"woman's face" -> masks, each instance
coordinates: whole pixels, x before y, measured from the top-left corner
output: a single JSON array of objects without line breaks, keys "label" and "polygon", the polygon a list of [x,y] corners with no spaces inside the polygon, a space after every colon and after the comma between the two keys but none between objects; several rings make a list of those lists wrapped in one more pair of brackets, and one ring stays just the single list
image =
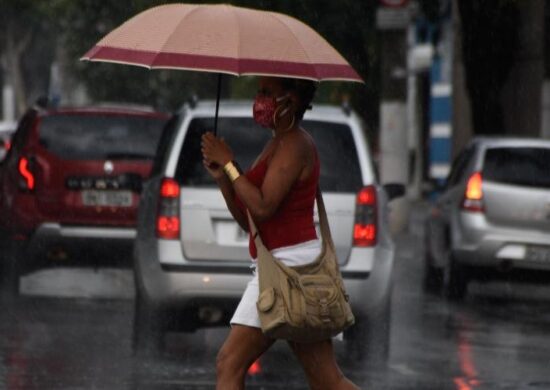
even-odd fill
[{"label": "woman's face", "polygon": [[279,79],[271,77],[261,77],[259,80],[259,88],[253,106],[253,116],[255,121],[263,127],[268,128],[275,129],[282,116],[289,113],[291,108],[290,94],[286,91],[284,89]]}]

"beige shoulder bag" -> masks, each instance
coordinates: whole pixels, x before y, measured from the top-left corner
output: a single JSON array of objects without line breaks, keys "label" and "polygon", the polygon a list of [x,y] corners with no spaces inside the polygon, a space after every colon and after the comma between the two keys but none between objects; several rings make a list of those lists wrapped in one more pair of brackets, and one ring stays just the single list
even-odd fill
[{"label": "beige shoulder bag", "polygon": [[263,333],[272,338],[290,340],[300,342],[311,342],[324,340],[336,335],[354,323],[354,319],[343,284],[321,192],[318,187],[316,197],[317,201],[322,239],[322,251],[315,261],[303,266],[289,267],[274,257],[264,245],[250,214],[248,214],[250,228],[255,240],[258,256],[258,271],[260,292],[257,303],[257,307]]}]

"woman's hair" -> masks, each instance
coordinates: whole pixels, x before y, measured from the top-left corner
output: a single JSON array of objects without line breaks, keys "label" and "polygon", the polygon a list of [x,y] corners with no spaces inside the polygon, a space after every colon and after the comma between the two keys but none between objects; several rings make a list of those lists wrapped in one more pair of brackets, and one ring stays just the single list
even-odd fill
[{"label": "woman's hair", "polygon": [[290,78],[281,78],[281,84],[284,90],[295,93],[299,98],[298,106],[296,113],[296,120],[302,120],[303,117],[306,110],[311,108],[311,103],[314,97],[317,86],[316,82],[310,80]]}]

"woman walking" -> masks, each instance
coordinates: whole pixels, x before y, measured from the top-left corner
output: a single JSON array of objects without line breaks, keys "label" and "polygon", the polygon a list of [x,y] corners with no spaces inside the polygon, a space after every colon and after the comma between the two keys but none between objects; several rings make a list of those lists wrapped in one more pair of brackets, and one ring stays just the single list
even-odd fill
[{"label": "woman walking", "polygon": [[[267,143],[250,170],[244,175],[233,160],[234,154],[224,141],[207,132],[202,139],[202,149],[204,166],[216,181],[234,218],[244,230],[249,231],[247,209],[256,223],[262,240],[273,255],[289,266],[303,265],[314,261],[321,252],[321,243],[317,237],[313,219],[314,206],[319,179],[320,163],[314,142],[310,135],[300,127],[300,123],[315,94],[315,83],[308,80],[261,77],[259,81],[259,90],[253,106],[254,119],[261,125],[272,130],[273,138]],[[259,293],[258,278],[256,274],[249,283],[231,320],[231,330],[217,357],[217,390],[231,390],[244,389],[244,381],[248,367],[276,341],[262,334],[256,303]],[[336,362],[331,338],[323,341],[310,343],[288,342],[303,367],[311,389],[318,390],[359,389],[343,375]],[[251,257],[255,262],[256,248],[252,237],[249,244]]]}]

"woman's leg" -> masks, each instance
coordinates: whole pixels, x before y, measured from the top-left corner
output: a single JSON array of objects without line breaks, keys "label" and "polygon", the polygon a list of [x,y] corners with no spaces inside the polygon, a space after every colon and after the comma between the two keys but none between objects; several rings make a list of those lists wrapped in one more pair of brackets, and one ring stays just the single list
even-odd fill
[{"label": "woman's leg", "polygon": [[312,343],[304,343],[288,342],[291,348],[301,363],[308,379],[311,390],[350,390],[359,388],[346,378],[340,370],[336,361],[331,340]]},{"label": "woman's leg", "polygon": [[216,390],[243,390],[245,377],[247,371],[250,365],[268,349],[273,344],[275,340],[268,338],[262,333],[261,329],[242,325],[233,325],[228,336],[218,354],[216,362],[217,378]]}]

